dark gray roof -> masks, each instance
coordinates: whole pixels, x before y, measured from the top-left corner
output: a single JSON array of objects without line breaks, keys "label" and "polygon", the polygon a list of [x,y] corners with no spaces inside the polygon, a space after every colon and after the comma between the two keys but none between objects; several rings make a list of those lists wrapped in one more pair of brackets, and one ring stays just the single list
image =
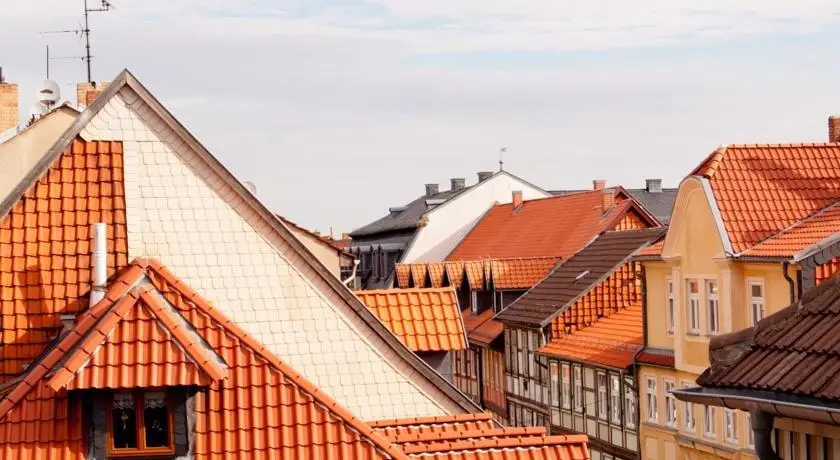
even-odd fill
[{"label": "dark gray roof", "polygon": [[386,232],[390,232],[402,230],[415,229],[418,222],[424,214],[432,208],[426,205],[426,200],[448,200],[470,189],[473,186],[468,186],[460,190],[454,191],[450,190],[441,192],[431,196],[423,195],[416,199],[405,205],[403,210],[396,212],[391,212],[387,215],[375,221],[353,231],[350,235],[354,240],[361,237],[373,235]]},{"label": "dark gray roof", "polygon": [[[628,192],[651,214],[664,225],[668,225],[670,220],[672,210],[677,196],[678,188],[662,188],[662,192],[650,192],[644,188],[638,189],[624,189]],[[591,191],[591,188],[586,190],[551,190],[550,193],[556,196],[587,191]]]},{"label": "dark gray roof", "polygon": [[372,246],[377,247],[382,246],[386,250],[394,250],[405,249],[414,237],[415,231],[402,231],[397,232],[358,237],[352,239],[349,248],[354,249],[359,248],[364,251],[368,250],[367,247]]}]

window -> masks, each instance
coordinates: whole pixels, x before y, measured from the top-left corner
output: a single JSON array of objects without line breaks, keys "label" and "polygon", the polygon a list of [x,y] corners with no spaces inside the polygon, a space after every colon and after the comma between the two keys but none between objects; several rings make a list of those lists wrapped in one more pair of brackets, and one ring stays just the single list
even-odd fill
[{"label": "window", "polygon": [[746,423],[745,425],[747,433],[747,444],[749,448],[754,448],[754,434],[751,425],[751,418],[750,413],[746,412],[745,415]]},{"label": "window", "polygon": [[720,332],[719,304],[719,300],[718,285],[716,281],[707,281],[707,292],[708,314],[708,331],[709,335],[717,334]]},{"label": "window", "polygon": [[621,403],[620,380],[618,375],[610,374],[610,417],[612,424],[621,425]]},{"label": "window", "polygon": [[763,282],[757,281],[751,281],[748,283],[749,303],[750,307],[751,323],[753,326],[763,318],[765,313],[764,298]]},{"label": "window", "polygon": [[725,437],[726,441],[733,443],[737,443],[738,439],[737,426],[737,420],[736,413],[732,410],[728,409],[724,409],[725,421]]},{"label": "window", "polygon": [[583,412],[583,397],[582,374],[582,370],[580,366],[574,366],[573,371],[574,386],[573,389],[573,402],[575,411],[579,412]]},{"label": "window", "polygon": [[550,386],[551,396],[550,394],[551,407],[555,408],[559,406],[559,395],[560,387],[559,382],[558,365],[556,362],[552,361],[549,366],[550,366],[551,385]]},{"label": "window", "polygon": [[571,374],[570,365],[566,363],[561,365],[561,394],[562,408],[566,409],[570,409],[571,405]]},{"label": "window", "polygon": [[650,422],[657,423],[658,421],[657,389],[657,383],[655,378],[651,377],[646,377],[646,394],[647,416],[647,420]]},{"label": "window", "polygon": [[699,284],[697,280],[688,280],[688,308],[687,317],[688,333],[694,335],[699,334],[700,328],[700,297]]},{"label": "window", "polygon": [[109,411],[108,417],[109,423],[108,448],[110,456],[132,455],[130,456],[167,455],[174,453],[174,441],[172,425],[172,414],[169,408],[170,404],[164,392],[147,392],[145,393],[117,393],[113,395],[112,402],[108,407]]},{"label": "window", "polygon": [[636,399],[632,387],[632,381],[629,379],[625,379],[624,394],[624,398],[625,426],[629,428],[635,428],[636,420]]},{"label": "window", "polygon": [[671,381],[664,381],[665,405],[666,416],[665,421],[667,426],[672,427],[676,427],[677,423],[677,419],[676,400],[674,396],[671,392],[675,389],[675,383]]},{"label": "window", "polygon": [[675,301],[673,283],[672,279],[668,278],[666,281],[666,306],[667,310],[666,315],[667,327],[667,331],[669,334],[673,334],[675,329]]},{"label": "window", "polygon": [[522,375],[527,372],[527,368],[525,360],[526,358],[525,353],[522,349],[527,347],[527,333],[523,330],[519,329],[521,330],[517,330],[517,343],[518,347],[517,351],[518,367],[517,365],[518,374]]},{"label": "window", "polygon": [[704,436],[711,438],[716,438],[716,411],[714,406],[710,406],[706,405],[708,406],[704,406],[705,410],[704,419]]},{"label": "window", "polygon": [[[693,403],[685,402],[684,405],[684,428],[686,432],[695,432],[696,422]],[[687,383],[683,383],[682,386],[683,389],[689,388],[693,385]]]},{"label": "window", "polygon": [[607,383],[606,374],[602,372],[598,372],[597,377],[597,391],[598,395],[597,398],[598,417],[602,420],[607,420],[608,414]]}]

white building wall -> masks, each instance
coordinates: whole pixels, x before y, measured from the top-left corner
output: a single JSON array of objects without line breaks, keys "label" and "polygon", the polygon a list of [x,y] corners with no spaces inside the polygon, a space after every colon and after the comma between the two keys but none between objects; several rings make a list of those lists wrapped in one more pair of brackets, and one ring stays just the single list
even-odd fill
[{"label": "white building wall", "polygon": [[129,89],[125,87],[91,122],[81,135],[87,140],[123,140],[124,151],[129,257],[147,256],[156,258],[285,361],[358,416],[368,420],[463,413],[463,409],[414,369],[389,346],[307,265],[305,261],[210,168]]},{"label": "white building wall", "polygon": [[428,213],[428,224],[418,231],[412,244],[401,261],[405,263],[418,262],[431,262],[442,261],[462,240],[472,228],[495,203],[505,204],[512,202],[512,192],[517,190],[522,191],[524,200],[542,198],[552,196],[548,193],[507,174],[497,174]]}]

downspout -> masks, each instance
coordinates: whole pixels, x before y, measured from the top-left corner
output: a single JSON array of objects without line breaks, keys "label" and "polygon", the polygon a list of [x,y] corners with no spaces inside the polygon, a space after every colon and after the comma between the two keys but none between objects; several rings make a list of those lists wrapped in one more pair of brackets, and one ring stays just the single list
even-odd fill
[{"label": "downspout", "polygon": [[774,423],[774,415],[757,409],[750,409],[750,416],[751,426],[754,433],[754,437],[755,451],[759,460],[782,460],[779,456],[773,449],[772,442]]},{"label": "downspout", "polygon": [[[478,364],[477,375],[478,403],[481,408],[486,410],[486,406],[484,402],[484,391],[483,387],[484,377],[484,371],[483,367],[484,361],[484,348],[480,347],[477,351],[477,366]],[[469,353],[469,344],[467,350]]]},{"label": "downspout", "polygon": [[353,288],[348,285],[356,278],[357,268],[361,260],[354,258],[354,261],[353,270],[350,276],[346,279],[342,281],[342,285],[343,284],[349,288],[351,289]]},{"label": "downspout", "polygon": [[105,223],[94,223],[92,226],[92,272],[91,276],[92,280],[92,284],[89,302],[90,307],[93,307],[103,299],[105,295],[107,280],[107,245],[106,232],[107,228]]},{"label": "downspout", "polygon": [[788,281],[789,285],[790,299],[791,304],[795,303],[796,299],[796,284],[789,274],[788,271],[790,263],[787,261],[782,261],[782,269],[784,278]]}]

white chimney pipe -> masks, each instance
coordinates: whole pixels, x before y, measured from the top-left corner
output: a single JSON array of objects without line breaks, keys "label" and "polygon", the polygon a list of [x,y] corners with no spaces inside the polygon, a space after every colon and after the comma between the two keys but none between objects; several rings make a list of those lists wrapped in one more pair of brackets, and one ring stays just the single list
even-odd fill
[{"label": "white chimney pipe", "polygon": [[107,249],[106,230],[107,228],[105,223],[94,223],[92,226],[92,234],[93,238],[92,245],[92,286],[90,296],[90,304],[91,308],[104,298],[105,294],[107,279]]}]

